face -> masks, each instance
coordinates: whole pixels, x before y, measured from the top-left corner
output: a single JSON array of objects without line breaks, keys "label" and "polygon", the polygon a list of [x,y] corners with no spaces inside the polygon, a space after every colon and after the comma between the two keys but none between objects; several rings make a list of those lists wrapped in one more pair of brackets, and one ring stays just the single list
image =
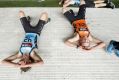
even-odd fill
[{"label": "face", "polygon": [[90,42],[88,38],[89,37],[85,37],[81,39],[80,40],[81,46],[84,47],[89,47],[90,46]]},{"label": "face", "polygon": [[26,61],[22,60],[20,60],[19,63],[21,65],[26,65]]},{"label": "face", "polygon": [[23,55],[22,59],[19,61],[20,66],[21,65],[25,65],[29,63],[30,63],[29,56],[27,55]]}]

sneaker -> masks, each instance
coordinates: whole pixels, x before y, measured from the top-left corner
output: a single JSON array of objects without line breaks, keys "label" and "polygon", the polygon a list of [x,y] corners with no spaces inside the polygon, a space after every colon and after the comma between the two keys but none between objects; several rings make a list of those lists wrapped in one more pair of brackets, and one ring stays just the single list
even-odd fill
[{"label": "sneaker", "polygon": [[105,0],[104,3],[110,3],[112,1],[110,0]]},{"label": "sneaker", "polygon": [[115,50],[115,54],[118,58],[119,56],[119,50]]},{"label": "sneaker", "polygon": [[108,52],[108,54],[112,54],[114,50],[114,45],[112,44],[116,41],[112,40],[111,40],[106,49],[106,52]]},{"label": "sneaker", "polygon": [[106,7],[109,8],[114,9],[115,7],[114,3],[110,2],[109,4],[108,2]]}]

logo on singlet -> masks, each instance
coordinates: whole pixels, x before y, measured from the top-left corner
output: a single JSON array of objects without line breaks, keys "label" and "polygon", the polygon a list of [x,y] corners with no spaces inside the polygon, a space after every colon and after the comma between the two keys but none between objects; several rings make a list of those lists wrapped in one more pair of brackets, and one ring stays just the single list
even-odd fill
[{"label": "logo on singlet", "polygon": [[26,52],[30,53],[33,49],[33,48],[37,48],[37,34],[35,33],[26,33],[25,39],[23,41],[20,49],[21,53],[26,53]]}]

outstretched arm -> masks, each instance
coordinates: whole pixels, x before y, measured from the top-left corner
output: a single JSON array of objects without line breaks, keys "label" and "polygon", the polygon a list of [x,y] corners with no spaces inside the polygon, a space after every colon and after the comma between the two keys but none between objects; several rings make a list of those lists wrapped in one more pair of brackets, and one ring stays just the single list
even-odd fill
[{"label": "outstretched arm", "polygon": [[69,39],[65,41],[65,44],[71,47],[77,47],[76,41],[80,40],[79,39],[79,35],[77,33],[74,37]]},{"label": "outstretched arm", "polygon": [[92,41],[97,44],[93,46],[92,45],[91,49],[103,48],[105,45],[105,43],[101,40],[93,36],[90,37],[92,37]]},{"label": "outstretched arm", "polygon": [[14,62],[12,62],[18,58],[18,51],[17,53],[8,57],[1,61],[3,62],[1,63],[12,66],[17,67],[20,65]]}]

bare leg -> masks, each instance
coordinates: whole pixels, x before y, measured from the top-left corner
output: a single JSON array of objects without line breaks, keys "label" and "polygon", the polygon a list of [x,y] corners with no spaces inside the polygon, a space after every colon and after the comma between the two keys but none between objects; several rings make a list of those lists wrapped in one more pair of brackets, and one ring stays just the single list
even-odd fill
[{"label": "bare leg", "polygon": [[63,5],[64,8],[68,7],[70,4],[71,0],[66,0],[64,4]]},{"label": "bare leg", "polygon": [[65,5],[64,3],[63,7],[68,7],[70,4],[71,0],[66,0]]},{"label": "bare leg", "polygon": [[66,4],[70,2],[72,0],[65,0],[64,4]]},{"label": "bare leg", "polygon": [[106,3],[103,3],[99,4],[95,4],[95,6],[96,8],[101,7],[103,7],[107,5]]},{"label": "bare leg", "polygon": [[59,5],[63,4],[63,5],[69,2],[71,0],[61,0],[59,3]]},{"label": "bare leg", "polygon": [[71,47],[77,47],[77,42],[79,39],[79,35],[77,34],[75,35],[74,36],[74,37],[69,39],[65,41],[65,44]]},{"label": "bare leg", "polygon": [[48,13],[44,12],[40,15],[40,20],[42,20],[47,22],[48,20]]},{"label": "bare leg", "polygon": [[80,0],[80,5],[86,4],[85,3],[85,1],[84,0]]},{"label": "bare leg", "polygon": [[63,4],[62,12],[63,14],[69,10],[70,9],[66,9],[68,8],[64,5]]},{"label": "bare leg", "polygon": [[98,1],[94,1],[95,4],[102,3],[106,2],[103,0],[96,0]]},{"label": "bare leg", "polygon": [[19,11],[19,16],[20,18],[25,17],[25,13],[23,11]]}]

